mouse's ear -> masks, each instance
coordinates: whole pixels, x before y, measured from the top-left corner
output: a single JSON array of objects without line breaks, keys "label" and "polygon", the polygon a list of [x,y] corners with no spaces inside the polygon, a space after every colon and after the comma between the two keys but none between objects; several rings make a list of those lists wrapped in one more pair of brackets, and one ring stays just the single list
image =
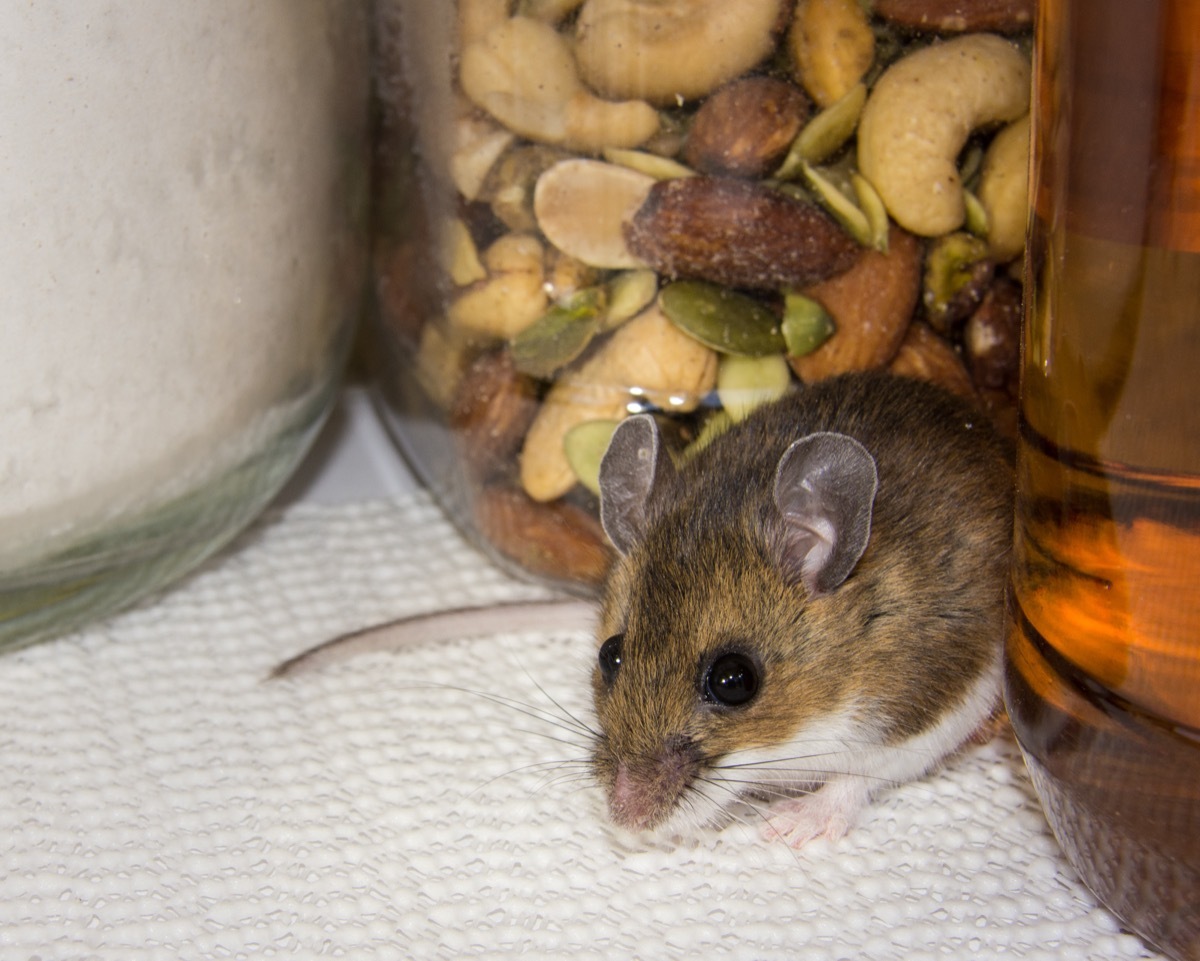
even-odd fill
[{"label": "mouse's ear", "polygon": [[601,525],[612,544],[621,554],[628,554],[643,536],[647,521],[647,504],[653,492],[673,474],[674,468],[664,448],[657,423],[650,414],[638,414],[624,420],[617,428],[601,461],[599,476]]},{"label": "mouse's ear", "polygon": [[793,443],[779,461],[773,494],[784,524],[785,538],[782,568],[790,583],[803,583],[810,595],[825,593],[839,586],[854,568],[867,545],[878,478],[874,459],[860,442],[843,434],[824,432],[811,434]]}]

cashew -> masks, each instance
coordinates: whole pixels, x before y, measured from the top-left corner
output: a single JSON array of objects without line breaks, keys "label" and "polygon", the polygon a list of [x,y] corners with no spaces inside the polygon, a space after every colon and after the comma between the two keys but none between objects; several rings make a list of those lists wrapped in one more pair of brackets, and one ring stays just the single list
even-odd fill
[{"label": "cashew", "polygon": [[873,184],[893,218],[905,228],[920,235],[935,236],[955,230],[963,223],[965,212],[961,180],[954,162],[971,131],[986,124],[1013,121],[1029,110],[1030,64],[1016,46],[993,34],[974,34],[919,49],[891,66],[879,79],[863,110],[858,131],[858,164],[860,172]]},{"label": "cashew", "polygon": [[538,501],[550,501],[566,493],[577,481],[562,446],[567,432],[574,426],[592,420],[615,420],[625,416],[631,397],[636,393],[665,408],[680,411],[694,410],[703,396],[714,388],[717,374],[717,354],[678,329],[654,305],[616,331],[600,349],[578,369],[565,375],[551,388],[526,436],[520,462],[521,484],[530,497]]},{"label": "cashew", "polygon": [[580,6],[583,0],[519,0],[516,11],[518,15],[529,17],[551,23],[559,23]]},{"label": "cashew", "polygon": [[511,130],[530,139],[587,151],[598,151],[606,147],[635,147],[659,132],[658,112],[644,101],[611,102],[597,98],[582,85],[567,41],[550,24],[524,17],[512,17],[490,30],[481,40],[463,46],[460,68],[460,83],[467,97]]},{"label": "cashew", "polygon": [[789,48],[802,86],[820,107],[829,107],[850,92],[862,79],[874,61],[875,39],[866,13],[858,0],[798,0],[788,39]]},{"label": "cashew", "polygon": [[587,0],[579,14],[576,27],[576,55],[584,81],[604,95],[616,98],[637,98],[664,105],[704,96],[723,83],[746,72],[770,55],[774,46],[773,30],[780,12],[780,0]]},{"label": "cashew", "polygon": [[523,330],[543,314],[549,304],[544,282],[544,249],[535,237],[526,234],[510,233],[498,238],[483,254],[483,262],[489,274],[486,279],[469,287],[449,305],[448,319],[452,328],[463,333],[494,339],[508,339]]},{"label": "cashew", "polygon": [[476,246],[468,228],[461,218],[453,218],[439,225],[439,265],[456,286],[463,287],[486,278],[487,271],[480,259]]},{"label": "cashew", "polygon": [[1016,258],[1024,250],[1028,207],[1028,164],[1030,144],[1030,117],[1027,115],[1002,130],[995,136],[984,158],[978,194],[979,199],[987,213],[988,227],[987,238],[991,255],[1000,262]]},{"label": "cashew", "polygon": [[453,128],[454,144],[449,166],[451,178],[459,193],[469,202],[477,199],[490,171],[500,156],[505,152],[515,139],[514,134],[487,118],[471,116],[469,105],[462,104]]},{"label": "cashew", "polygon": [[629,249],[623,235],[623,224],[641,207],[655,181],[653,177],[626,167],[580,158],[560,161],[545,171],[538,179],[534,192],[534,210],[540,230],[553,245],[581,261],[594,267],[619,269],[645,266]]},{"label": "cashew", "polygon": [[460,47],[465,47],[485,38],[490,31],[504,23],[508,16],[509,0],[458,0],[458,34]]}]

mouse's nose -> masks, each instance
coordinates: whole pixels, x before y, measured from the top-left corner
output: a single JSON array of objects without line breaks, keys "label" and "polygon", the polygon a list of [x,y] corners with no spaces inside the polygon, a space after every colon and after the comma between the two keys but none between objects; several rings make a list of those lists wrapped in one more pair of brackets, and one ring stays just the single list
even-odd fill
[{"label": "mouse's nose", "polygon": [[647,830],[663,822],[677,806],[681,797],[695,779],[699,764],[699,755],[692,742],[682,738],[670,738],[654,756],[630,761],[619,760],[609,795],[609,814],[614,823],[631,830]]}]

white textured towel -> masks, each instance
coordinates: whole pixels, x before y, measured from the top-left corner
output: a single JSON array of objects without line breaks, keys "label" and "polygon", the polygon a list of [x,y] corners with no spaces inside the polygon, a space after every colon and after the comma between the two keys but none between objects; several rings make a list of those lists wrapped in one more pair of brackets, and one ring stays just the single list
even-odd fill
[{"label": "white textured towel", "polygon": [[468,547],[423,494],[390,501],[335,507],[298,506],[268,517],[201,573],[136,610],[65,639],[0,658],[0,959],[460,958],[467,957],[850,959],[1003,957],[1081,959],[1154,957],[1100,909],[1060,856],[1046,828],[1015,748],[1004,738],[972,747],[940,773],[885,795],[845,839],[796,851],[760,840],[755,828],[735,824],[679,846],[644,846],[608,829],[596,791],[578,777],[582,746],[552,740],[558,729],[483,697],[433,686],[447,685],[585,712],[592,640],[569,630],[416,647],[398,654],[376,654],[292,681],[261,683],[273,664],[337,633],[421,610],[539,594],[497,572]]}]

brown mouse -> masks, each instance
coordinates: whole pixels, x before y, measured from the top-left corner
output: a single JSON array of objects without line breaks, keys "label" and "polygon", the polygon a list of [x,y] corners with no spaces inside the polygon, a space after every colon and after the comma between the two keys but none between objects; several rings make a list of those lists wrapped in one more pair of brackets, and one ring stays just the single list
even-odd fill
[{"label": "brown mouse", "polygon": [[925,774],[990,716],[998,700],[1012,509],[1011,451],[982,413],[941,389],[914,379],[870,373],[846,375],[803,388],[759,409],[676,469],[651,415],[632,416],[618,427],[601,465],[601,520],[619,555],[607,582],[598,614],[577,602],[530,603],[420,616],[331,642],[280,667],[278,676],[362,650],[393,648],[418,640],[595,623],[600,644],[592,683],[597,724],[591,764],[615,824],[634,830],[687,831],[688,826],[719,820],[740,802],[772,802],[765,815],[770,832],[797,846],[816,836],[842,836],[874,793]]},{"label": "brown mouse", "polygon": [[593,764],[615,822],[630,829],[679,828],[715,819],[736,800],[762,796],[774,801],[767,814],[770,830],[798,845],[815,836],[840,837],[877,790],[920,776],[963,742],[992,712],[998,698],[1012,510],[1012,470],[1009,449],[981,412],[924,381],[873,373],[848,375],[809,386],[759,409],[678,470],[666,453],[652,416],[636,415],[619,426],[601,466],[602,524],[621,555],[607,583],[599,619],[600,652],[592,686],[600,731]]}]

